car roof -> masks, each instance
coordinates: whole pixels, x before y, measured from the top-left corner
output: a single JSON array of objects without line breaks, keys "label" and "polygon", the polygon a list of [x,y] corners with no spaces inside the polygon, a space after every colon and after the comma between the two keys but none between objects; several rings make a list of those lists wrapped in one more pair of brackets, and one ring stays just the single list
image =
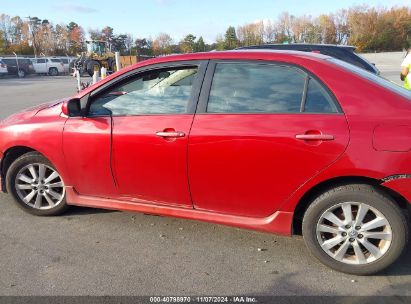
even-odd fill
[{"label": "car roof", "polygon": [[282,59],[296,57],[301,58],[301,57],[309,59],[320,60],[328,59],[332,57],[323,54],[313,53],[309,53],[291,50],[282,50],[260,49],[237,49],[239,50],[223,51],[216,51],[196,53],[182,54],[175,54],[153,58],[140,62],[134,65],[138,65],[142,63],[148,63],[152,64],[158,62],[158,63],[172,61],[197,60],[228,59],[258,59],[265,60]]},{"label": "car roof", "polygon": [[304,46],[315,47],[326,47],[337,48],[354,50],[357,48],[354,46],[348,45],[328,44],[323,44],[303,43],[292,43],[290,44],[265,44],[259,45],[245,46],[244,48],[250,47],[254,48],[272,46],[278,47],[282,47],[286,48],[291,46],[292,47]]}]

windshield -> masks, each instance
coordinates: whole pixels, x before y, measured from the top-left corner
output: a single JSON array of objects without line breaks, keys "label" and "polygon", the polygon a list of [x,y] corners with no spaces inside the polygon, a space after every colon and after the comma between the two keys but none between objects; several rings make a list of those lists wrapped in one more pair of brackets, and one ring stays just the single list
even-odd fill
[{"label": "windshield", "polygon": [[371,81],[381,86],[410,100],[411,100],[411,91],[410,91],[387,79],[376,75],[372,73],[358,67],[334,58],[330,58],[325,60],[327,60],[343,68],[352,72],[361,77]]}]

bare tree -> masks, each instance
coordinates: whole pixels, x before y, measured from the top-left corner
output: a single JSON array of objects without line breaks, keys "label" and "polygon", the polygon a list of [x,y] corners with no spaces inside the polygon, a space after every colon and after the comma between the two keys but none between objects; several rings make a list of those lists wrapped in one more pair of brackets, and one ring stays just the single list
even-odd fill
[{"label": "bare tree", "polygon": [[164,33],[160,33],[154,40],[152,45],[153,51],[156,56],[162,55],[166,55],[171,53],[173,40],[169,34]]}]

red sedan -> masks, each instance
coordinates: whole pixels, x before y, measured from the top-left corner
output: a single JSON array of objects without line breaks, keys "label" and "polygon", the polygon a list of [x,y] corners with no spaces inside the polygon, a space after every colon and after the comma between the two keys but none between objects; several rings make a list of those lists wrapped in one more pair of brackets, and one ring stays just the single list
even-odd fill
[{"label": "red sedan", "polygon": [[403,251],[408,239],[408,219],[411,197],[411,96],[409,92],[379,77],[340,61],[323,55],[294,52],[256,51],[235,51],[206,53],[164,57],[140,63],[115,74],[80,93],[72,99],[46,104],[16,114],[0,122],[0,149],[2,190],[11,194],[21,208],[35,215],[53,215],[62,213],[70,205],[133,211],[200,220],[285,235],[302,233],[312,254],[329,267],[352,274],[368,274],[378,272],[393,263]]}]

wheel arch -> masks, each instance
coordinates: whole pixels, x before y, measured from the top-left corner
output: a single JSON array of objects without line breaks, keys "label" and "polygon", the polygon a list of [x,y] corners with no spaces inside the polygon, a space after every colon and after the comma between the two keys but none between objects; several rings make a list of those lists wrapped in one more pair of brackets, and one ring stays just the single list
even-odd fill
[{"label": "wheel arch", "polygon": [[5,192],[6,191],[5,182],[5,178],[8,170],[12,163],[18,158],[25,154],[32,152],[37,152],[41,154],[40,152],[32,148],[25,146],[13,146],[15,147],[11,147],[4,152],[4,156],[2,160],[1,161],[0,167],[1,181],[1,190]]},{"label": "wheel arch", "polygon": [[292,233],[297,235],[301,235],[302,231],[302,221],[305,213],[307,209],[316,197],[318,197],[322,193],[336,187],[351,184],[364,184],[372,186],[376,188],[393,199],[393,200],[399,207],[405,211],[409,208],[407,200],[400,194],[391,189],[388,188],[381,185],[382,181],[377,179],[372,178],[363,176],[346,176],[342,177],[338,177],[329,179],[321,182],[315,185],[308,190],[301,198],[298,202],[294,210],[294,214],[292,224]]}]

